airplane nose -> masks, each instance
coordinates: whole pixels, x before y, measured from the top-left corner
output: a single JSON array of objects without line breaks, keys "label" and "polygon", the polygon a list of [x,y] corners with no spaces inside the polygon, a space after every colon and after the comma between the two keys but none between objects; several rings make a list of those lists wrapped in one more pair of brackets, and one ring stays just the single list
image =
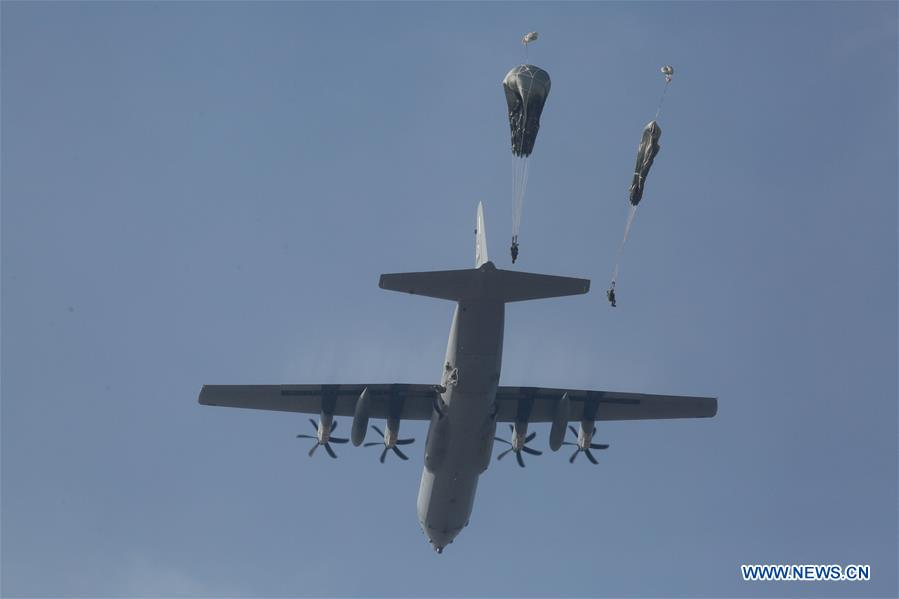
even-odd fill
[{"label": "airplane nose", "polygon": [[428,529],[427,532],[428,539],[438,554],[442,553],[443,549],[452,542],[459,532],[461,530],[448,530]]}]

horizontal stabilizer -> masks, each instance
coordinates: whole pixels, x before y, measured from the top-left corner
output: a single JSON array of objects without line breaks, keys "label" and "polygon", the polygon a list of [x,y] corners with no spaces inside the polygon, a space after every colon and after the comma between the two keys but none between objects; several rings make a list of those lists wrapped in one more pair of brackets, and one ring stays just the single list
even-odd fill
[{"label": "horizontal stabilizer", "polygon": [[585,279],[528,273],[496,269],[492,262],[488,262],[479,268],[473,269],[387,274],[381,275],[379,286],[383,289],[455,301],[490,301],[511,302],[583,294],[589,291],[590,281]]},{"label": "horizontal stabilizer", "polygon": [[577,278],[503,270],[497,270],[498,284],[502,289],[503,301],[512,302],[584,294],[590,291],[590,280]]}]

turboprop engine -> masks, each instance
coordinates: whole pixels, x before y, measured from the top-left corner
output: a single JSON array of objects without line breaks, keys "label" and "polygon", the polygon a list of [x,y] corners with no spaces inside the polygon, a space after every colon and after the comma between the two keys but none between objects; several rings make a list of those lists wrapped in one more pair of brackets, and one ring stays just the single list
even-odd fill
[{"label": "turboprop engine", "polygon": [[496,436],[496,440],[511,446],[497,456],[497,460],[500,460],[511,452],[514,452],[519,466],[523,468],[525,464],[522,456],[522,452],[532,455],[542,455],[542,452],[526,446],[526,444],[533,440],[536,436],[536,432],[532,432],[529,436],[527,433],[528,422],[516,422],[515,425],[508,425],[512,434],[511,442]]},{"label": "turboprop engine", "polygon": [[393,418],[388,418],[387,422],[386,433],[381,431],[377,426],[373,425],[370,427],[374,430],[382,437],[383,441],[379,441],[364,443],[365,447],[380,445],[384,447],[379,460],[383,465],[388,451],[392,450],[397,456],[403,460],[408,460],[408,458],[397,446],[410,444],[414,442],[414,438],[398,439],[399,423],[399,419]]},{"label": "turboprop engine", "polygon": [[572,426],[567,427],[576,438],[576,442],[563,442],[562,445],[568,445],[577,446],[568,462],[573,463],[579,453],[583,452],[591,463],[595,465],[599,463],[591,452],[591,449],[597,449],[604,450],[609,448],[609,444],[598,444],[592,443],[593,438],[596,431],[594,420],[582,420],[579,432]]},{"label": "turboprop engine", "polygon": [[333,420],[333,414],[321,412],[319,423],[316,423],[313,419],[309,419],[310,423],[316,431],[315,435],[298,434],[296,438],[305,438],[314,439],[316,442],[307,454],[311,457],[319,446],[323,446],[330,457],[335,459],[338,457],[331,447],[331,443],[343,444],[349,441],[345,438],[339,438],[332,436],[333,432],[337,426],[337,422]]}]

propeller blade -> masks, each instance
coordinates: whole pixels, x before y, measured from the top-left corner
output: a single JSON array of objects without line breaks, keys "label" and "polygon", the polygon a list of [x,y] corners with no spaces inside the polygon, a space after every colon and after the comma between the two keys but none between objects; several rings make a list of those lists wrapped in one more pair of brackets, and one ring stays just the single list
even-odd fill
[{"label": "propeller blade", "polygon": [[578,435],[578,434],[575,428],[571,425],[568,426],[569,429],[576,438]]},{"label": "propeller blade", "polygon": [[531,455],[542,455],[542,451],[532,449],[526,446],[523,446],[521,450]]},{"label": "propeller blade", "polygon": [[344,438],[330,437],[329,442],[340,444],[348,443],[348,439]]},{"label": "propeller blade", "polygon": [[384,438],[384,434],[377,426],[373,425],[370,427],[375,430],[382,438]]},{"label": "propeller blade", "polygon": [[321,444],[317,443],[315,444],[314,444],[308,453],[309,457],[312,457],[314,453],[319,446]]},{"label": "propeller blade", "polygon": [[384,464],[388,449],[385,445],[385,447],[380,457],[380,463]]},{"label": "propeller blade", "polygon": [[580,451],[578,448],[572,455],[569,460],[569,462],[573,464],[577,456],[580,452]]},{"label": "propeller blade", "polygon": [[516,458],[518,463],[520,467],[524,468],[525,464],[521,455],[521,452],[515,452]]},{"label": "propeller blade", "polygon": [[316,431],[317,433],[318,431],[318,424],[312,418],[308,418],[310,423]]},{"label": "propeller blade", "polygon": [[596,459],[593,455],[590,449],[585,449],[585,453],[587,457],[594,465],[598,464],[597,460]]},{"label": "propeller blade", "polygon": [[510,448],[502,452],[497,456],[497,460],[501,460],[506,455],[512,451],[513,451],[511,447]]},{"label": "propeller blade", "polygon": [[400,450],[395,446],[391,449],[403,460],[408,460],[408,457]]},{"label": "propeller blade", "polygon": [[413,438],[409,438],[407,439],[401,439],[396,441],[395,444],[398,445],[406,445],[414,443],[415,439]]},{"label": "propeller blade", "polygon": [[299,434],[295,437],[299,438],[303,438],[316,439],[318,438],[315,436],[304,434]]},{"label": "propeller blade", "polygon": [[509,426],[510,431],[514,433],[514,427],[511,423]]},{"label": "propeller blade", "polygon": [[336,420],[332,420],[332,424],[331,427],[330,432],[332,432],[335,430],[336,430],[338,423]]},{"label": "propeller blade", "polygon": [[530,442],[535,438],[536,434],[536,432],[532,432],[532,433],[528,435],[525,439],[525,443],[529,443]]},{"label": "propeller blade", "polygon": [[383,442],[367,442],[362,445],[365,447],[366,447],[378,445],[383,445]]},{"label": "propeller blade", "polygon": [[330,456],[332,458],[337,459],[337,455],[336,454],[331,447],[329,443],[325,443],[324,445],[325,449]]},{"label": "propeller blade", "polygon": [[561,443],[563,444],[561,445],[578,445],[575,443],[565,441]]},{"label": "propeller blade", "polygon": [[495,440],[506,444],[511,445],[511,442],[505,439],[499,438],[500,437],[495,437]]},{"label": "propeller blade", "polygon": [[605,450],[603,449],[607,449],[611,446],[608,444],[591,444],[590,447],[592,449],[600,449]]}]

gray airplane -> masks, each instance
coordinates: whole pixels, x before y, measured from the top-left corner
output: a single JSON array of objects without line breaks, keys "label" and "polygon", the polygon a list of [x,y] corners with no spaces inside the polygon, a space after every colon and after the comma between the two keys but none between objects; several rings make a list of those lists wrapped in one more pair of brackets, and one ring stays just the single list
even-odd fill
[{"label": "gray airplane", "polygon": [[[205,385],[199,395],[200,404],[318,414],[314,435],[297,435],[315,440],[309,456],[321,445],[332,458],[337,457],[330,443],[347,443],[349,439],[332,436],[337,424],[335,416],[352,417],[351,441],[357,446],[363,443],[371,418],[386,420],[386,432],[372,426],[383,440],[365,445],[383,445],[382,463],[390,450],[402,459],[409,459],[398,447],[413,441],[398,438],[400,420],[430,420],[417,508],[420,525],[438,554],[469,524],[479,477],[489,466],[495,439],[511,446],[498,459],[513,451],[520,466],[524,466],[522,453],[540,454],[526,445],[535,435],[527,433],[529,423],[551,423],[549,446],[554,452],[567,443],[575,447],[570,463],[582,452],[593,465],[597,463],[591,449],[607,449],[609,445],[593,443],[596,421],[713,417],[717,412],[716,398],[659,395],[583,390],[500,386],[505,303],[588,293],[590,280],[501,270],[488,260],[483,210],[479,203],[477,214],[475,269],[380,275],[380,288],[457,302],[439,384],[231,385]],[[496,423],[510,423],[511,441],[495,438]],[[575,442],[563,441],[568,429],[577,437]],[[579,421],[579,431],[568,424]]]}]

